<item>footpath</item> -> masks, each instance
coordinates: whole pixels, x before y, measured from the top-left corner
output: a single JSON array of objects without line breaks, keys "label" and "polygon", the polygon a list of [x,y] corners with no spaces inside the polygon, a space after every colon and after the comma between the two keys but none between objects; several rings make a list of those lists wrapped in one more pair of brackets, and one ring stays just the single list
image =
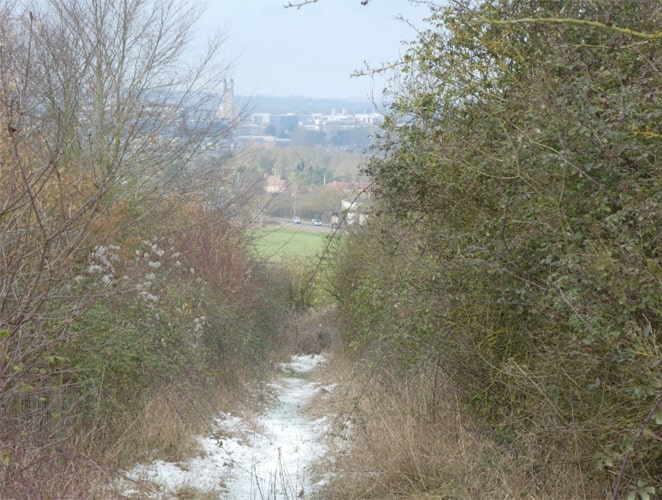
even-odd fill
[{"label": "footpath", "polygon": [[[242,500],[311,499],[328,478],[315,474],[314,467],[328,451],[325,438],[329,424],[327,417],[315,418],[306,413],[306,407],[319,395],[330,389],[311,380],[311,374],[325,362],[325,356],[319,355],[296,355],[288,362],[280,365],[280,374],[266,387],[272,400],[265,410],[253,419],[247,419],[224,413],[216,418],[212,435],[197,438],[204,454],[184,462],[178,463],[159,461],[139,465],[124,475],[128,480],[124,491],[127,498],[175,498],[186,492],[192,498]],[[142,486],[138,492],[131,488],[131,484],[146,484],[150,485],[148,494]]]}]

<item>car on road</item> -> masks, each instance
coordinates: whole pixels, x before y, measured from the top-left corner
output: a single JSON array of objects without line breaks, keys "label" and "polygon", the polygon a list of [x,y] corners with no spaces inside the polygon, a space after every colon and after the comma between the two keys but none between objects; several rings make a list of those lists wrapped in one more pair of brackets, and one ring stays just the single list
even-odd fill
[{"label": "car on road", "polygon": [[301,218],[297,216],[295,216],[292,221],[295,224],[301,224],[302,222]]},{"label": "car on road", "polygon": [[312,219],[312,224],[315,226],[321,226],[322,224],[321,220],[319,219]]}]

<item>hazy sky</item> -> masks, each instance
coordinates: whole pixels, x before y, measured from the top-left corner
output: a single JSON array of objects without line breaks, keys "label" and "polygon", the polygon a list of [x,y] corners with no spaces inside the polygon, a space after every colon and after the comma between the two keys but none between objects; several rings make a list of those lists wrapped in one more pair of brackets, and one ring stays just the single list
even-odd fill
[{"label": "hazy sky", "polygon": [[207,9],[202,21],[202,33],[221,29],[227,36],[226,48],[236,61],[232,74],[235,85],[235,93],[241,95],[266,94],[280,96],[300,95],[310,97],[366,97],[373,87],[378,94],[381,90],[380,82],[375,86],[368,77],[350,78],[351,71],[361,68],[364,60],[374,64],[393,60],[404,50],[400,40],[413,40],[416,34],[407,24],[395,19],[400,15],[419,25],[428,12],[426,6],[411,6],[407,0],[371,0],[367,6],[362,6],[359,0],[322,0],[299,9],[282,7],[288,0],[205,0]]}]

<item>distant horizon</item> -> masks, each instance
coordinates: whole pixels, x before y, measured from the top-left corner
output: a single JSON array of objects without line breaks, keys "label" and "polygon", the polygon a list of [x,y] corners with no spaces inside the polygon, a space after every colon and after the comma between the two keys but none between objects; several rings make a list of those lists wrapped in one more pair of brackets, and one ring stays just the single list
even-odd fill
[{"label": "distant horizon", "polygon": [[298,94],[293,94],[287,95],[266,93],[252,94],[252,95],[236,92],[235,94],[235,98],[247,99],[258,98],[290,99],[300,99],[320,101],[338,101],[361,102],[371,103],[370,99],[366,97],[354,96],[347,97],[339,96],[317,96]]},{"label": "distant horizon", "polygon": [[330,113],[335,107],[337,112],[344,110],[351,114],[355,114],[367,112],[377,112],[378,108],[369,98],[320,97],[296,95],[284,96],[263,94],[249,95],[235,92],[235,102],[240,105],[255,105],[254,112],[285,113],[290,112],[302,114],[319,113]]}]

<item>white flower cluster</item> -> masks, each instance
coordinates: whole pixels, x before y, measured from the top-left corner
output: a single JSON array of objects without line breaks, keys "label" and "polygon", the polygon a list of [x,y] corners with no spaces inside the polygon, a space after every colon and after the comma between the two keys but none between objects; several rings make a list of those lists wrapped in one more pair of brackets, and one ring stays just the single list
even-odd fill
[{"label": "white flower cluster", "polygon": [[90,255],[90,264],[86,270],[88,275],[99,276],[100,283],[106,286],[109,286],[113,284],[115,280],[115,269],[112,262],[119,262],[119,254],[118,256],[119,247],[112,245],[106,246],[98,245]]},{"label": "white flower cluster", "polygon": [[158,257],[162,257],[164,255],[165,251],[159,248],[157,244],[155,243],[151,245],[151,249],[153,253],[157,255]]},{"label": "white flower cluster", "polygon": [[204,331],[207,320],[206,316],[201,316],[193,319],[193,325],[194,345],[196,349],[199,347]]},{"label": "white flower cluster", "polygon": [[154,304],[159,301],[159,297],[154,292],[152,288],[157,276],[155,271],[162,267],[162,262],[159,260],[165,255],[165,251],[155,242],[144,240],[142,243],[150,249],[147,251],[136,250],[135,253],[138,260],[146,261],[149,272],[144,277],[141,283],[136,284],[136,288],[140,296],[150,304]]},{"label": "white flower cluster", "polygon": [[202,332],[204,329],[205,324],[206,326],[206,316],[200,316],[193,319],[194,327],[194,333],[198,334]]}]

